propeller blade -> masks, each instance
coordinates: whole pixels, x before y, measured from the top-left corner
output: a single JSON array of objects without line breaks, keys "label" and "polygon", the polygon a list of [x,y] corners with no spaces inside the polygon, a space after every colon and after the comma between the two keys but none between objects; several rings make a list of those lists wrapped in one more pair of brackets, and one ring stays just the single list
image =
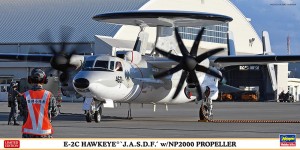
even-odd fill
[{"label": "propeller blade", "polygon": [[54,75],[52,74],[54,70],[52,67],[50,68],[46,70],[45,69],[45,73],[47,76],[51,76],[51,74]]},{"label": "propeller blade", "polygon": [[169,70],[159,73],[155,75],[154,74],[154,78],[160,78],[164,77],[168,75],[175,74],[173,73],[177,72],[182,69],[181,65],[179,63],[176,67],[172,68]]},{"label": "propeller blade", "polygon": [[214,70],[210,68],[205,67],[200,65],[198,65],[194,68],[198,71],[203,72],[210,75],[218,78],[221,79],[223,78],[222,75],[219,74],[219,72],[217,72]]},{"label": "propeller blade", "polygon": [[182,88],[185,80],[187,76],[188,72],[187,71],[183,71],[181,75],[181,77],[176,89],[176,90],[172,98],[173,99],[175,99],[178,95]]},{"label": "propeller blade", "polygon": [[183,56],[189,56],[190,55],[183,42],[179,34],[178,28],[176,26],[175,28],[175,36],[180,50]]},{"label": "propeller blade", "polygon": [[67,42],[69,41],[71,36],[74,31],[72,27],[68,26],[62,26],[60,29],[60,39],[62,43],[61,46],[60,52],[64,52],[66,51],[65,47],[66,49],[66,42]]},{"label": "propeller blade", "polygon": [[[53,41],[51,34],[49,29],[47,29],[39,35],[39,37],[40,41],[44,41],[45,43],[51,43],[49,42]],[[47,47],[50,52],[55,55],[56,53],[57,55],[57,53],[54,47],[52,46],[54,45],[49,44],[48,45]]]},{"label": "propeller blade", "polygon": [[[82,45],[78,44],[75,46],[74,45],[72,49],[71,47],[71,50],[68,56],[69,56],[69,58],[73,57],[71,56],[75,54],[80,54],[80,50],[81,52],[83,50]],[[84,42],[82,41],[87,41],[86,37],[82,36],[84,37],[81,37],[79,41]]]},{"label": "propeller blade", "polygon": [[198,34],[195,40],[190,52],[191,56],[192,56],[196,57],[197,55],[199,44],[202,38],[205,28],[203,27],[198,33]]},{"label": "propeller blade", "polygon": [[175,55],[167,52],[163,51],[160,49],[156,47],[155,46],[155,50],[162,55],[168,58],[177,62],[180,62],[182,57],[180,56]]},{"label": "propeller blade", "polygon": [[69,80],[69,74],[66,70],[66,72],[62,72],[59,77],[60,82],[64,84],[65,84],[65,82]]},{"label": "propeller blade", "polygon": [[217,48],[212,50],[211,50],[200,55],[196,57],[196,61],[199,63],[203,61],[205,59],[211,56],[224,50],[224,48]]},{"label": "propeller blade", "polygon": [[196,74],[195,71],[194,71],[190,72],[189,76],[190,75],[192,79],[194,84],[195,84],[198,94],[198,99],[202,99],[202,92],[200,84]]}]

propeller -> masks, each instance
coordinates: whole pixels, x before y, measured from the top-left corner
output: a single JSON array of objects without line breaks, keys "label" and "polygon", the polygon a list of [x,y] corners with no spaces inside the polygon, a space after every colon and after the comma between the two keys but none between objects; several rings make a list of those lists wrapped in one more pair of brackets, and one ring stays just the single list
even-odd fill
[{"label": "propeller", "polygon": [[[67,84],[70,75],[69,73],[76,68],[76,67],[70,64],[70,60],[73,55],[78,53],[77,52],[78,47],[73,47],[68,53],[67,50],[67,41],[69,41],[73,32],[74,32],[73,28],[66,26],[62,26],[60,29],[60,38],[59,49],[56,48],[58,47],[50,44],[52,43],[48,43],[47,47],[49,52],[50,52],[54,55],[53,56],[50,61],[50,63],[53,69],[52,69],[48,71],[50,72],[54,69],[58,71],[59,79],[62,84]],[[53,41],[53,39],[51,35],[50,30],[45,30],[39,37],[42,41],[44,40],[48,42]]]},{"label": "propeller", "polygon": [[222,75],[218,72],[210,68],[203,66],[198,64],[202,62],[202,61],[213,55],[218,53],[224,50],[224,48],[216,48],[197,56],[198,47],[199,45],[204,32],[205,28],[202,28],[197,35],[190,52],[189,53],[183,42],[179,34],[178,28],[176,26],[175,28],[175,36],[180,50],[182,54],[182,56],[178,56],[164,51],[156,47],[155,48],[156,51],[162,55],[170,59],[179,63],[178,65],[173,68],[170,69],[154,75],[155,78],[161,78],[175,73],[181,70],[183,70],[177,87],[172,99],[176,98],[181,90],[185,81],[187,82],[190,87],[196,87],[198,94],[200,97],[202,96],[201,87],[198,79],[196,73],[196,71],[203,72],[212,76],[222,79]]}]

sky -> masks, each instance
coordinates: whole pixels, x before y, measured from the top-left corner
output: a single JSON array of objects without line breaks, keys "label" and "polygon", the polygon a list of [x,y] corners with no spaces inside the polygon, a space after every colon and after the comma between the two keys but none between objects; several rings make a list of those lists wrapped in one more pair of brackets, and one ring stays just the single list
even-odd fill
[{"label": "sky", "polygon": [[261,38],[262,31],[265,30],[269,32],[272,50],[275,54],[280,55],[288,55],[287,48],[287,37],[290,36],[290,49],[291,55],[300,55],[300,0],[231,0],[231,2],[235,4],[247,18],[251,18],[251,23],[254,28]]}]

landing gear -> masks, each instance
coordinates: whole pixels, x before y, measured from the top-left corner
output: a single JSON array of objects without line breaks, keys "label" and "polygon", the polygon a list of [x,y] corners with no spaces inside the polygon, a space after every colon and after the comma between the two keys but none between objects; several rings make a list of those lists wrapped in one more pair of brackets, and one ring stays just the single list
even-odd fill
[{"label": "landing gear", "polygon": [[90,111],[89,110],[86,114],[86,121],[88,122],[92,122],[92,115]]},{"label": "landing gear", "polygon": [[94,119],[96,123],[99,123],[101,120],[102,112],[102,108],[103,102],[89,98],[90,99],[86,99],[84,103],[83,108],[85,111],[85,113],[86,117],[85,117],[87,122],[92,122]]},{"label": "landing gear", "polygon": [[212,101],[206,98],[207,99],[203,100],[200,106],[199,113],[199,121],[207,121],[212,120],[213,115],[212,112],[212,103],[211,103]]},{"label": "landing gear", "polygon": [[97,123],[101,121],[102,112],[102,108],[100,107],[99,106],[99,110],[95,112],[94,117],[95,122]]},{"label": "landing gear", "polygon": [[128,113],[127,118],[128,119],[132,120],[130,119],[132,119],[131,110],[131,103],[129,103]]},{"label": "landing gear", "polygon": [[202,121],[208,120],[208,114],[207,116],[208,112],[208,107],[202,103],[200,106],[199,113],[199,119]]}]

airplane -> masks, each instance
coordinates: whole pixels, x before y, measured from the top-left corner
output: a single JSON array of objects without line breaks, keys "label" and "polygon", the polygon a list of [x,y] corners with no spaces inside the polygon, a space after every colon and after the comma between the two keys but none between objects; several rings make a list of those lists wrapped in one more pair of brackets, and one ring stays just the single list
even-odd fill
[{"label": "airplane", "polygon": [[[60,78],[67,87],[71,85],[76,91],[85,98],[83,109],[85,112],[87,122],[100,122],[102,114],[102,107],[108,107],[113,108],[115,103],[129,103],[128,118],[132,118],[131,113],[131,103],[150,104],[177,104],[190,102],[194,100],[200,102],[199,115],[199,120],[210,120],[213,114],[213,100],[216,100],[218,96],[218,85],[223,77],[219,70],[223,67],[233,65],[265,64],[287,62],[296,62],[300,61],[300,55],[272,55],[268,53],[264,55],[234,55],[235,51],[234,46],[229,45],[228,56],[220,56],[214,55],[225,50],[224,48],[217,48],[198,54],[198,48],[206,26],[232,22],[232,17],[218,14],[188,11],[168,10],[139,10],[135,11],[114,12],[99,14],[92,18],[97,21],[122,25],[140,26],[140,31],[132,49],[127,49],[116,51],[114,55],[108,55],[102,54],[98,55],[86,56],[76,54],[75,49],[69,53],[64,51],[64,43],[62,43],[61,51],[57,52],[53,46],[48,47],[53,54],[44,55],[40,54],[0,54],[0,60],[6,59],[11,60],[45,62],[49,62],[53,68],[62,72],[64,74]],[[197,35],[190,51],[188,50],[180,37],[178,27],[186,27],[201,26],[202,28]],[[157,29],[156,40],[151,53],[146,53],[148,42],[148,36],[144,28],[153,27]],[[108,38],[102,38],[112,43],[122,43],[127,42],[118,39]],[[70,75],[69,71],[75,71],[74,75]],[[164,43],[159,46],[160,41]],[[266,44],[267,49],[271,48]]]}]

